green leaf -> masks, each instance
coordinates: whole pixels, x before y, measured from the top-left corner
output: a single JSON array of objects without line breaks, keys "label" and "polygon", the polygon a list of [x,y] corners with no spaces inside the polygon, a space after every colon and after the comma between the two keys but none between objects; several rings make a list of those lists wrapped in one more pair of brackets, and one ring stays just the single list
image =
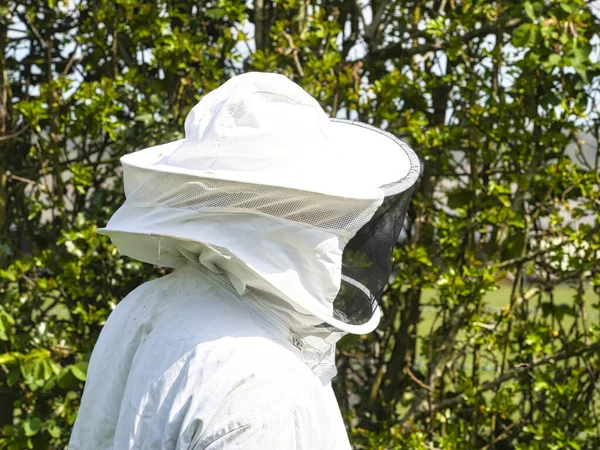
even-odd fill
[{"label": "green leaf", "polygon": [[219,20],[217,19],[222,19],[226,14],[226,10],[223,8],[213,8],[205,10],[205,14],[206,16],[212,19]]},{"label": "green leaf", "polygon": [[578,7],[577,5],[567,1],[560,1],[559,4],[562,10],[569,14],[570,14],[576,11]]},{"label": "green leaf", "polygon": [[56,425],[57,424],[50,425],[47,429],[48,434],[55,439],[60,437],[61,435],[61,428]]},{"label": "green leaf", "polygon": [[80,163],[73,163],[70,167],[72,173],[73,173],[75,185],[82,188],[92,186],[94,179],[94,172],[93,167]]},{"label": "green leaf", "polygon": [[79,380],[84,381],[86,380],[86,375],[88,367],[88,363],[86,362],[79,362],[69,367],[71,371],[75,377]]},{"label": "green leaf", "polygon": [[0,311],[0,341],[9,341],[13,333],[14,318],[4,311]]},{"label": "green leaf", "polygon": [[18,276],[18,274],[13,270],[0,270],[0,278],[1,278],[8,281],[16,281]]},{"label": "green leaf", "polygon": [[535,9],[532,3],[528,1],[524,3],[524,7],[526,15],[528,16],[530,20],[535,21],[538,17],[536,13]]},{"label": "green leaf", "polygon": [[530,23],[526,23],[519,26],[514,32],[512,38],[512,43],[517,47],[534,47],[538,40],[540,35],[540,31],[538,26]]},{"label": "green leaf", "polygon": [[17,352],[10,352],[12,353],[8,353],[0,354],[0,365],[10,365],[18,363],[20,357],[24,356],[23,355]]},{"label": "green leaf", "polygon": [[46,359],[50,357],[50,351],[46,349],[36,349],[29,352],[25,355],[24,356],[24,360],[27,361],[34,359]]},{"label": "green leaf", "polygon": [[152,114],[148,112],[145,112],[140,114],[136,115],[136,121],[139,121],[143,123],[147,126],[153,123],[154,122],[154,118]]},{"label": "green leaf", "polygon": [[26,420],[23,424],[23,429],[25,433],[26,436],[32,436],[36,435],[39,431],[42,425],[42,421],[38,418],[37,417],[33,417]]},{"label": "green leaf", "polygon": [[550,55],[548,59],[548,62],[550,66],[558,66],[561,62],[561,56],[555,53],[554,53]]},{"label": "green leaf", "polygon": [[67,390],[77,389],[80,383],[78,379],[74,376],[73,372],[70,367],[64,369],[57,375],[56,381],[57,385],[62,389]]}]

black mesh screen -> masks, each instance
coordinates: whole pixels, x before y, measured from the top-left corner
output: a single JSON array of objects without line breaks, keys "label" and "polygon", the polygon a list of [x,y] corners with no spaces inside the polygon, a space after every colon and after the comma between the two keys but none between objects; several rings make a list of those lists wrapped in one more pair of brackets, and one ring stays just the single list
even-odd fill
[{"label": "black mesh screen", "polygon": [[334,317],[339,320],[352,325],[360,325],[365,323],[372,317],[383,290],[389,279],[392,269],[393,249],[399,237],[414,187],[406,191],[386,197],[370,221],[364,225],[348,243],[344,250],[342,264],[342,283],[341,288],[334,302]]}]

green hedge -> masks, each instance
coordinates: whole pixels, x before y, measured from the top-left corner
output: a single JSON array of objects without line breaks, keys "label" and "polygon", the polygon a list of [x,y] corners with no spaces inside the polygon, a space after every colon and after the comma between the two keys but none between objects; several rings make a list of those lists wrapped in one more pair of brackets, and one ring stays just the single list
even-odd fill
[{"label": "green hedge", "polygon": [[467,0],[362,1],[262,0],[248,6],[244,0],[195,1],[69,0],[7,0],[0,9],[0,448],[60,449],[66,445],[77,410],[91,350],[103,324],[115,304],[135,286],[161,273],[157,270],[120,256],[110,242],[96,233],[123,199],[118,160],[124,153],[182,137],[184,117],[200,97],[234,74],[254,70],[284,73],[316,97],[330,115],[356,119],[385,128],[412,144],[425,167],[410,208],[403,244],[395,253],[396,271],[383,302],[384,319],[375,334],[346,337],[339,349],[339,374],[335,386],[355,448],[378,449],[600,449],[599,396],[600,182],[598,150],[600,85],[599,46],[600,15],[594,3],[577,0],[535,2]]}]

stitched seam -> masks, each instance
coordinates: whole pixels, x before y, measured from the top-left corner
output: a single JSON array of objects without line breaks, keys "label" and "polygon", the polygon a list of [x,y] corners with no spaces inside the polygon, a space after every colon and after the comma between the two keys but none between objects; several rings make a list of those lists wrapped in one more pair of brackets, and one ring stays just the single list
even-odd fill
[{"label": "stitched seam", "polygon": [[[222,135],[223,134],[219,133],[219,137],[217,141],[215,152],[215,156],[213,160],[209,166],[205,169],[203,170],[209,170],[213,167],[217,160],[219,155],[220,145],[222,139]],[[233,112],[229,115],[229,121],[232,121],[231,120],[237,112],[239,108],[243,105],[244,101],[243,99],[237,106]],[[233,92],[235,93],[239,92],[239,88]]]},{"label": "stitched seam", "polygon": [[[271,422],[274,418],[276,422],[277,421],[281,421],[283,418],[287,418],[289,416],[294,418],[294,428],[296,429],[297,422],[296,417],[294,413],[299,407],[295,405],[290,409],[289,413],[278,417],[269,418],[268,420],[264,420],[260,422],[254,422],[242,425],[239,426],[217,437],[205,446],[202,448],[205,449],[216,443],[220,440],[225,438],[231,434],[250,427],[259,423]],[[199,449],[194,449],[195,450],[201,450]]]},{"label": "stitched seam", "polygon": [[204,448],[206,448],[212,445],[218,441],[226,437],[232,433],[236,432],[242,429],[247,428],[251,426],[251,424],[246,424],[237,427],[232,430],[228,431],[228,432],[217,437],[205,446]]}]

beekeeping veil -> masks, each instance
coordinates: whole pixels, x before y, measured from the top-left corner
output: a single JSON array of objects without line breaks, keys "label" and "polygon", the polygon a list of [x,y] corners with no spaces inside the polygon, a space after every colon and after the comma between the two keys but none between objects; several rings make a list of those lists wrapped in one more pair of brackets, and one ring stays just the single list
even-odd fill
[{"label": "beekeeping veil", "polygon": [[150,263],[174,268],[184,259],[193,259],[213,271],[225,274],[240,295],[251,290],[258,299],[279,299],[306,317],[310,317],[332,329],[358,334],[372,331],[379,322],[378,300],[392,270],[392,252],[399,236],[413,187],[419,174],[419,160],[410,148],[390,134],[361,123],[329,119],[315,100],[296,84],[281,75],[257,73],[236,76],[202,98],[186,118],[184,139],[132,153],[122,158],[126,201],[101,232],[110,236],[122,254]]}]

